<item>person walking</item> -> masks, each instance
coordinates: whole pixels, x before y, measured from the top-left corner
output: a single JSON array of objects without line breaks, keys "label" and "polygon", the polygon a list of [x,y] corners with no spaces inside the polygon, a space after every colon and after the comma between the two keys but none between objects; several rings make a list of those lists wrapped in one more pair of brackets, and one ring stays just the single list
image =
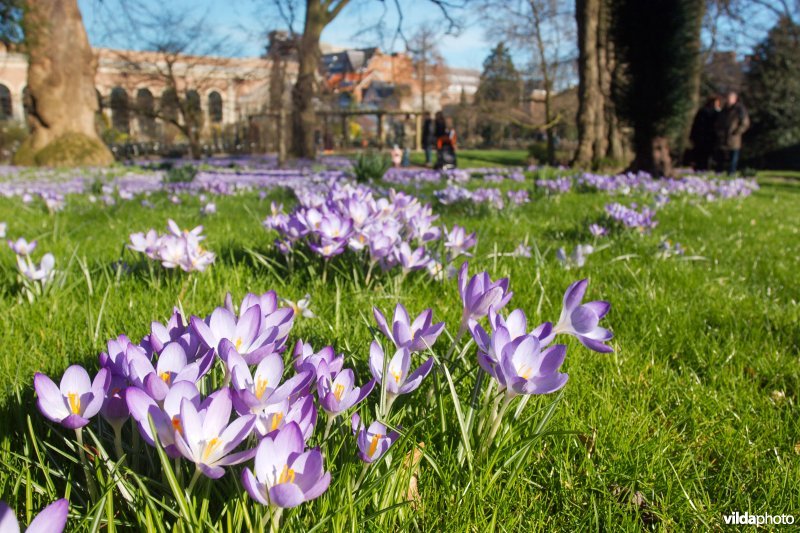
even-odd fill
[{"label": "person walking", "polygon": [[432,162],[432,153],[436,140],[434,134],[434,121],[432,120],[430,112],[425,111],[423,115],[424,120],[423,121],[421,138],[423,147],[425,154],[425,167],[430,166]]},{"label": "person walking", "polygon": [[721,103],[719,95],[712,95],[707,99],[705,104],[697,112],[694,118],[691,130],[690,137],[692,145],[694,169],[698,171],[705,171],[710,168],[709,164],[714,152],[716,145],[716,134],[715,127],[717,118],[721,108]]},{"label": "person walking", "polygon": [[720,112],[715,123],[718,143],[717,172],[727,171],[728,174],[734,174],[737,169],[742,142],[742,135],[749,129],[750,121],[748,113],[743,104],[739,101],[737,93],[732,91],[727,94],[726,105]]}]

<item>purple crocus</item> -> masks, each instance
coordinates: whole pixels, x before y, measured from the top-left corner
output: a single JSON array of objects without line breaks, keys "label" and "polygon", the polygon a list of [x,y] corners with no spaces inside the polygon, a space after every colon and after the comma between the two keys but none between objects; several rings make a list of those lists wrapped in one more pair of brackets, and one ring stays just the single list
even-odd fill
[{"label": "purple crocus", "polygon": [[568,374],[557,372],[566,357],[566,347],[562,345],[554,345],[542,350],[538,338],[532,335],[527,335],[505,345],[500,354],[499,364],[490,369],[489,373],[500,383],[501,388],[505,388],[507,395],[533,394],[549,394],[562,388],[568,380]]},{"label": "purple crocus", "polygon": [[256,450],[247,450],[236,453],[231,452],[252,433],[255,422],[255,415],[246,415],[229,422],[232,409],[231,390],[224,388],[217,392],[205,410],[198,411],[193,402],[187,399],[182,400],[180,410],[182,431],[175,430],[174,436],[176,449],[187,459],[194,462],[199,470],[208,477],[216,479],[224,475],[224,467],[240,463],[252,457]]},{"label": "purple crocus", "polygon": [[508,278],[503,278],[493,283],[487,272],[477,274],[468,279],[468,263],[465,262],[460,269],[458,277],[460,293],[463,305],[462,327],[465,327],[469,319],[478,320],[488,314],[490,307],[497,311],[507,304],[513,294],[508,289]]},{"label": "purple crocus", "polygon": [[573,335],[585,346],[595,351],[603,353],[613,352],[613,349],[604,343],[612,338],[613,334],[608,330],[599,326],[599,321],[610,311],[610,303],[605,301],[594,301],[581,304],[583,297],[588,286],[588,280],[584,279],[573,283],[569,286],[564,295],[562,312],[559,321],[553,329],[554,334],[563,333]]},{"label": "purple crocus", "polygon": [[341,354],[337,356],[332,346],[326,346],[315,353],[311,344],[298,340],[293,351],[294,367],[297,371],[301,371],[306,365],[310,365],[314,369],[315,375],[315,383],[323,374],[320,373],[324,363],[324,372],[327,372],[332,378],[341,371],[344,362],[344,358]]},{"label": "purple crocus", "polygon": [[401,304],[397,304],[394,314],[391,327],[390,328],[385,317],[377,307],[373,307],[373,314],[380,330],[394,343],[397,348],[407,348],[411,352],[423,351],[431,347],[444,329],[444,321],[432,325],[432,309],[424,310],[412,323],[406,308]]},{"label": "purple crocus", "polygon": [[[69,506],[68,500],[64,499],[59,499],[44,508],[31,522],[26,530],[27,533],[61,533],[65,528],[68,516]],[[5,533],[20,533],[20,526],[14,512],[5,502],[0,501],[0,532]]]},{"label": "purple crocus", "polygon": [[467,251],[476,244],[476,233],[467,234],[465,229],[455,224],[451,231],[446,232],[446,240],[444,245],[449,251],[452,259],[461,255],[471,256],[472,254]]},{"label": "purple crocus", "polygon": [[[386,379],[386,391],[391,403],[396,396],[412,392],[418,388],[423,380],[430,372],[433,366],[434,358],[430,357],[414,371],[409,373],[410,365],[410,351],[406,348],[399,348],[387,365],[387,369],[390,379]],[[383,349],[377,341],[372,341],[370,348],[370,357],[369,364],[372,375],[378,383],[382,383],[385,356]]]},{"label": "purple crocus", "polygon": [[78,365],[72,365],[67,369],[62,377],[59,388],[48,376],[37,372],[34,377],[34,387],[38,397],[37,404],[40,411],[45,417],[70,429],[78,429],[88,424],[91,417],[98,413],[103,404],[110,382],[110,372],[106,369],[101,369],[92,382],[85,368]]},{"label": "purple crocus", "polygon": [[339,414],[360,402],[371,392],[375,385],[375,379],[371,380],[365,385],[361,387],[355,387],[355,376],[353,370],[349,369],[344,369],[333,378],[326,374],[320,377],[317,383],[317,391],[321,407],[329,416],[335,416]]},{"label": "purple crocus", "polygon": [[260,443],[256,452],[254,473],[248,467],[243,471],[242,482],[249,495],[256,501],[262,504],[282,508],[291,508],[318,497],[326,491],[330,483],[330,472],[324,472],[323,457],[318,448],[306,451],[302,433],[296,423],[292,422],[283,427],[276,435],[265,437]]},{"label": "purple crocus", "polygon": [[216,308],[206,322],[193,315],[190,321],[192,329],[196,332],[205,345],[216,350],[220,357],[224,358],[220,344],[223,339],[231,342],[236,352],[243,356],[247,364],[256,364],[268,355],[275,351],[279,333],[279,328],[262,329],[262,312],[259,305],[253,305],[245,310],[239,319],[229,310],[223,307]]},{"label": "purple crocus", "polygon": [[281,383],[284,367],[282,358],[277,354],[272,354],[261,360],[253,373],[240,355],[231,349],[230,341],[224,340],[222,344],[231,377],[231,383],[234,394],[233,398],[237,411],[243,414],[250,413],[257,414],[270,405],[283,401],[302,390],[307,388],[313,376],[311,371],[303,371],[293,376],[285,382]]},{"label": "purple crocus", "polygon": [[279,430],[287,424],[292,422],[296,423],[301,430],[304,440],[308,441],[314,431],[318,417],[317,410],[311,395],[306,395],[292,402],[288,399],[267,406],[257,414],[257,419],[255,428],[258,435],[262,438]]},{"label": "purple crocus", "polygon": [[23,238],[18,238],[16,241],[8,240],[8,244],[10,248],[13,252],[19,256],[29,256],[35,250],[37,246],[37,242],[36,240],[29,242]]},{"label": "purple crocus", "polygon": [[370,464],[380,459],[388,450],[400,436],[399,432],[389,430],[382,422],[374,421],[366,430],[360,419],[358,413],[354,413],[351,419],[351,425],[359,451],[357,456],[364,462]]},{"label": "purple crocus", "polygon": [[198,409],[202,409],[200,394],[194,383],[186,381],[177,383],[169,390],[163,402],[163,409],[144,391],[136,387],[129,387],[125,393],[125,400],[133,419],[137,422],[140,433],[146,442],[151,446],[155,446],[155,436],[151,429],[150,422],[151,418],[162,446],[170,457],[181,457],[175,446],[175,431],[183,432],[183,425],[181,415],[181,405],[185,399],[189,401]]}]

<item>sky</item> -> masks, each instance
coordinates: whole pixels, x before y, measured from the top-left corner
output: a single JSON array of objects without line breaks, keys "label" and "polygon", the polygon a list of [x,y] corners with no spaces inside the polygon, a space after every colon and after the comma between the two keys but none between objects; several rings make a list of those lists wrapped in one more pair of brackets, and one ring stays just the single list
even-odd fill
[{"label": "sky", "polygon": [[[130,42],[130,36],[123,32],[110,33],[108,19],[119,15],[123,6],[142,5],[150,11],[158,12],[166,7],[190,18],[204,18],[213,25],[220,37],[225,36],[230,44],[227,54],[237,56],[258,56],[264,53],[267,32],[274,29],[283,29],[288,26],[275,7],[274,0],[78,0],[92,46],[127,48],[136,48],[138,43]],[[475,7],[476,0],[464,0],[464,4],[473,7],[452,11],[452,15],[460,20],[461,27],[457,35],[446,35],[447,23],[440,10],[428,0],[396,0],[402,7],[404,32],[408,37],[423,23],[441,33],[439,48],[447,64],[453,67],[481,69],[484,60],[496,43],[486,36],[485,22]],[[398,16],[394,0],[350,0],[350,2],[322,34],[323,43],[344,47],[378,46],[385,51],[405,51],[405,42],[397,37]],[[755,43],[760,41],[775,21],[775,15],[765,10],[756,2],[751,2],[753,8],[744,14],[748,22],[748,32],[743,32],[721,26],[718,41],[719,49],[734,49],[742,56],[749,53]],[[512,56],[519,69],[529,61],[526,53],[512,49]],[[281,0],[299,6],[298,19],[302,19],[304,0]],[[302,32],[302,20],[297,20],[294,26],[295,31]],[[704,41],[709,42],[709,36],[704,33]]]},{"label": "sky", "polygon": [[[198,17],[206,13],[209,21],[234,42],[233,56],[260,56],[264,51],[267,30],[287,27],[268,0],[166,0],[174,8],[179,8]],[[344,47],[379,46],[384,50],[405,50],[404,40],[396,38],[397,14],[394,9],[384,10],[384,6],[392,6],[393,2],[384,2],[377,0],[351,0],[338,17],[327,27],[322,36],[323,43]],[[440,11],[427,0],[402,0],[404,32],[408,35],[425,22],[443,34],[439,42],[440,50],[449,66],[480,69],[493,44],[488,41],[473,12],[460,12],[464,22],[458,35],[445,35],[447,24]],[[130,47],[131,43],[125,42],[125,36],[110,35],[104,18],[114,11],[122,0],[78,0],[90,42],[93,46],[112,47]],[[138,0],[155,10],[160,9],[164,0]],[[295,31],[302,31],[302,20],[295,24]],[[371,28],[365,34],[363,28]]]}]

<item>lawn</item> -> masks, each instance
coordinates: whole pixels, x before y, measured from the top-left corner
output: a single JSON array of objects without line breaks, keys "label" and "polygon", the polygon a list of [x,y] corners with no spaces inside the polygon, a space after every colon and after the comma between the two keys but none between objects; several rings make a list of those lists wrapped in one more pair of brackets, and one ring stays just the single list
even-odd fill
[{"label": "lawn", "polygon": [[[531,189],[532,202],[499,210],[484,206],[442,205],[435,202],[430,184],[409,190],[432,205],[448,228],[457,223],[478,234],[469,273],[486,270],[493,279],[508,277],[514,295],[505,312],[521,307],[533,325],[558,319],[565,288],[576,279],[589,278],[586,300],[608,300],[613,307],[602,323],[613,331],[613,354],[594,353],[570,337],[563,371],[570,375],[562,395],[533,396],[517,420],[509,419],[506,437],[468,469],[459,459],[460,432],[456,404],[439,375],[440,397],[428,402],[433,376],[414,394],[400,400],[392,422],[403,427],[403,437],[395,444],[391,465],[380,463],[357,491],[352,484],[362,468],[355,459],[347,422],[324,447],[333,480],[326,494],[282,515],[282,527],[295,531],[420,530],[424,531],[639,530],[691,530],[720,528],[727,513],[790,514],[800,510],[800,428],[798,402],[800,391],[800,185],[768,182],[751,196],[710,202],[678,195],[657,212],[658,226],[649,234],[619,228],[595,241],[587,226],[603,219],[605,203],[649,200],[575,191],[551,196],[535,190],[530,175],[524,183],[503,183],[500,188]],[[289,264],[273,246],[274,234],[261,226],[273,199],[292,205],[292,194],[274,190],[263,198],[255,191],[215,197],[217,214],[200,217],[200,199],[186,194],[176,206],[163,191],[150,196],[151,210],[132,200],[109,205],[70,195],[64,210],[50,215],[38,201],[25,206],[16,198],[0,198],[0,222],[7,221],[9,238],[38,239],[41,250],[53,252],[65,283],[31,304],[21,299],[12,251],[0,251],[0,496],[27,521],[54,498],[67,497],[71,503],[70,527],[79,530],[151,527],[169,530],[180,512],[165,476],[144,476],[134,503],[127,503],[100,464],[97,475],[109,491],[95,504],[88,504],[83,471],[77,463],[71,433],[44,419],[36,409],[31,377],[38,371],[57,379],[69,364],[84,364],[93,376],[107,341],[124,332],[135,342],[149,332],[152,320],[167,321],[175,305],[203,318],[222,304],[228,291],[237,302],[245,293],[272,290],[294,302],[309,293],[315,318],[298,318],[288,340],[291,347],[298,338],[343,352],[359,383],[367,382],[370,344],[376,333],[371,307],[390,312],[399,301],[414,315],[429,307],[448,328],[432,349],[441,358],[458,328],[462,307],[455,278],[437,282],[424,273],[376,273],[367,284],[363,265],[343,255],[324,268],[319,258],[301,258]],[[185,274],[150,265],[125,247],[130,233],[163,228],[170,217],[182,227],[205,226],[205,247],[217,253],[216,262],[204,273]],[[239,465],[217,482],[200,482],[193,501],[208,517],[202,528],[232,530],[255,528],[261,508],[241,490]],[[477,368],[474,342],[455,369],[453,388],[466,407]],[[523,163],[524,152],[461,152],[460,163],[491,167]],[[581,268],[565,269],[556,258],[556,250],[592,241],[597,249]],[[126,427],[124,450],[144,471],[159,472],[158,456],[137,447]],[[418,495],[406,502],[410,455],[415,448],[425,450],[417,472]],[[686,255],[661,258],[658,254],[663,239],[682,243]],[[518,470],[504,461],[532,441],[534,445]],[[531,258],[509,256],[524,240],[534,249]],[[537,425],[557,397],[546,431],[537,433]],[[96,419],[88,426],[96,433],[109,435],[108,426]],[[136,466],[125,466],[121,475],[136,479]]]}]

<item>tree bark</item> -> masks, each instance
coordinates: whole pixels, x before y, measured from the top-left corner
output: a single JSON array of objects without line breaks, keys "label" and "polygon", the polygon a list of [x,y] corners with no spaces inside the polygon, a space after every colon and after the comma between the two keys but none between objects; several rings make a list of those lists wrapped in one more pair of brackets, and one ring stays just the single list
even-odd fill
[{"label": "tree bark", "polygon": [[298,49],[298,76],[292,93],[293,109],[292,155],[299,158],[313,159],[316,155],[314,137],[316,126],[316,113],[314,107],[314,98],[316,94],[317,76],[321,54],[320,47],[321,33],[331,19],[326,6],[319,0],[307,0],[304,30]]},{"label": "tree bark", "polygon": [[602,95],[600,91],[597,53],[597,40],[600,9],[600,0],[576,0],[575,8],[578,33],[579,55],[578,61],[579,81],[578,97],[579,105],[577,121],[578,133],[578,144],[574,158],[572,163],[581,166],[590,165],[595,157],[594,148],[597,132],[596,126],[598,117],[602,108]]},{"label": "tree bark", "polygon": [[96,60],[88,41],[76,0],[26,0],[26,9],[23,24],[29,60],[28,85],[30,109],[28,115],[31,134],[15,156],[15,162],[22,164],[63,165],[107,165],[114,161],[112,154],[99,138],[95,129],[95,114],[98,104],[94,83]]}]

